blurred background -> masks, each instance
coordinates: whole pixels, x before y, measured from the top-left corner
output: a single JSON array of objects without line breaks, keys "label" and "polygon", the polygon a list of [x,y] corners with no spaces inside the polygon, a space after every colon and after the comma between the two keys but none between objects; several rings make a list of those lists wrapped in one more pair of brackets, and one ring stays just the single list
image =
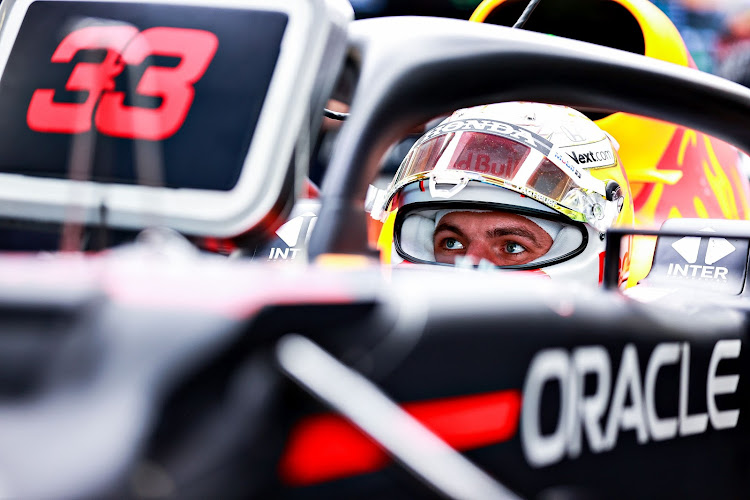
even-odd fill
[{"label": "blurred background", "polygon": [[[750,0],[651,0],[654,4],[666,13],[679,30],[698,68],[706,72],[713,73],[750,87]],[[423,15],[467,19],[482,0],[350,0],[354,8],[356,17],[360,19],[372,17],[398,15]]]}]

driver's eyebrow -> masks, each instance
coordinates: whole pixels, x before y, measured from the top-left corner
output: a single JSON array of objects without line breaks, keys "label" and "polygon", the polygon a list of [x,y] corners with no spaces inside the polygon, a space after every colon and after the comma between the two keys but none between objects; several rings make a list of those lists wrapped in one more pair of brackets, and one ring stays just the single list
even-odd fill
[{"label": "driver's eyebrow", "polygon": [[497,238],[508,235],[514,235],[527,238],[537,247],[540,248],[542,246],[538,241],[534,234],[526,229],[515,227],[498,227],[486,231],[488,238]]},{"label": "driver's eyebrow", "polygon": [[453,232],[454,233],[461,237],[465,237],[464,233],[457,227],[451,224],[445,223],[441,223],[436,227],[434,231],[433,236],[439,232],[444,230]]}]

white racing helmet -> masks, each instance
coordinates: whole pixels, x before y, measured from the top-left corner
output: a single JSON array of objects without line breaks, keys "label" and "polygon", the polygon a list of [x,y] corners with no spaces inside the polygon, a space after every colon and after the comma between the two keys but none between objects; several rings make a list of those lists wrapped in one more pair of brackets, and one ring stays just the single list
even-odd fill
[{"label": "white racing helmet", "polygon": [[[508,102],[459,110],[423,135],[410,150],[387,189],[378,193],[370,214],[384,223],[379,242],[383,261],[392,264],[407,262],[425,264],[494,266],[519,270],[540,270],[550,276],[568,275],[579,280],[601,282],[605,232],[615,224],[632,223],[632,205],[626,177],[619,160],[616,142],[583,114],[569,107],[527,102]],[[621,259],[621,281],[627,277],[627,259]]]}]

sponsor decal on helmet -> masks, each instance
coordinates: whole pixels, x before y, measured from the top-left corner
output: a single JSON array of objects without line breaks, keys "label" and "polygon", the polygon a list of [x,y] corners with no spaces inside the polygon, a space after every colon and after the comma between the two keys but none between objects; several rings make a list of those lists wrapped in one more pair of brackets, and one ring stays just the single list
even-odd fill
[{"label": "sponsor decal on helmet", "polygon": [[574,165],[581,168],[597,168],[609,166],[615,164],[615,157],[608,140],[604,139],[595,143],[585,145],[560,147],[558,150],[560,159],[567,165],[572,166]]},{"label": "sponsor decal on helmet", "polygon": [[477,119],[466,119],[464,120],[456,120],[449,122],[440,124],[424,134],[417,144],[419,144],[444,134],[456,132],[481,132],[488,133],[504,137],[528,146],[548,156],[552,148],[553,144],[545,138],[519,126],[513,124],[495,120]]},{"label": "sponsor decal on helmet", "polygon": [[[628,343],[623,349],[616,375],[612,384],[613,366],[609,352],[602,345],[582,346],[570,351],[560,348],[542,350],[536,354],[530,365],[524,385],[520,429],[523,452],[528,463],[535,467],[548,466],[580,455],[585,441],[592,453],[602,453],[613,449],[616,445],[620,431],[634,431],[638,444],[705,433],[709,427],[718,430],[736,428],[740,409],[725,407],[730,403],[723,402],[721,410],[717,405],[717,396],[734,394],[741,376],[724,367],[718,375],[720,361],[740,358],[741,339],[718,340],[713,346],[708,367],[702,370],[691,370],[689,342],[666,342],[657,344],[649,356],[644,372],[640,369],[638,347]],[[559,402],[554,429],[542,428],[541,419],[549,416],[549,407],[542,413],[542,396],[551,385],[559,387]],[[696,406],[694,401],[688,401],[690,383],[702,378],[692,376],[694,371],[705,372],[705,412],[689,413],[688,409]],[[671,388],[677,395],[676,414],[670,414],[657,404],[657,386],[662,394]],[[668,371],[673,373],[661,380],[659,376]],[[679,385],[674,379],[679,370]],[[589,390],[594,379],[595,391]]]},{"label": "sponsor decal on helmet", "polygon": [[571,165],[560,152],[560,151],[556,149],[551,152],[550,159],[557,165],[563,169],[568,171],[569,175],[572,174],[575,179],[581,179],[582,175],[581,171],[574,165]]},{"label": "sponsor decal on helmet", "polygon": [[492,158],[490,155],[478,153],[469,152],[462,156],[460,160],[455,163],[454,168],[457,170],[467,170],[496,176],[505,179],[513,177],[521,165],[517,163],[515,164],[508,162],[504,163],[490,162]]}]

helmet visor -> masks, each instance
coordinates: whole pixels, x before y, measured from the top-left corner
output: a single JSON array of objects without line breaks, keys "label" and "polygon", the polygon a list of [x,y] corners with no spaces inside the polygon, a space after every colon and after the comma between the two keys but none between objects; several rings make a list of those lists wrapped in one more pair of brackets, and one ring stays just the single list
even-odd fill
[{"label": "helmet visor", "polygon": [[405,179],[420,173],[436,170],[462,170],[480,173],[506,180],[512,180],[531,151],[529,147],[509,140],[502,137],[479,133],[462,133],[458,132],[442,135],[426,141],[419,145],[403,166],[399,173],[399,179]]},{"label": "helmet visor", "polygon": [[[483,131],[453,131],[431,136],[429,132],[417,143],[404,160],[392,185],[392,193],[409,182],[430,177],[435,183],[450,182],[460,176],[482,181],[508,188],[537,200],[575,220],[590,221],[591,217],[592,194],[598,194],[600,198],[605,194],[603,184],[584,170],[564,161],[561,154],[545,139],[519,127],[512,129],[517,136],[510,134],[500,135]],[[499,123],[511,128],[511,124],[486,120],[481,123]]]}]

